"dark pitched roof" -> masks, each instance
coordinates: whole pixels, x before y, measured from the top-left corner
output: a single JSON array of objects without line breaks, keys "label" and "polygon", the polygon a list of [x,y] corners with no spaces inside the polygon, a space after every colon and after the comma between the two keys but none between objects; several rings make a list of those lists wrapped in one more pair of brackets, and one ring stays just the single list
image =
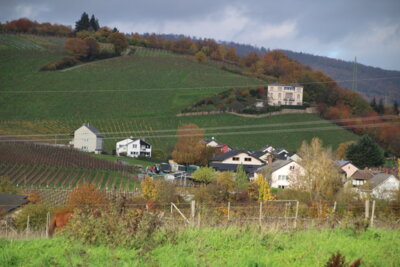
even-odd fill
[{"label": "dark pitched roof", "polygon": [[287,153],[287,150],[283,148],[276,148],[275,151],[276,154],[279,154],[286,151]]},{"label": "dark pitched roof", "polygon": [[344,160],[337,160],[336,163],[339,167],[343,167],[345,165],[352,162]]},{"label": "dark pitched roof", "polygon": [[215,141],[217,143],[219,142],[213,137],[211,138],[209,138],[205,139],[205,143],[207,144],[213,141]]},{"label": "dark pitched roof", "polygon": [[0,209],[3,209],[7,213],[15,209],[28,203],[27,196],[23,195],[7,194],[0,194]]},{"label": "dark pitched roof", "polygon": [[394,177],[393,175],[384,173],[379,173],[375,175],[370,179],[369,178],[369,182],[373,184],[373,187],[375,187],[379,185],[389,178],[389,177],[393,176]]},{"label": "dark pitched roof", "polygon": [[292,162],[294,161],[290,160],[274,160],[276,161],[272,162],[271,167],[271,172],[273,172],[279,169]]},{"label": "dark pitched roof", "polygon": [[252,156],[252,155],[249,151],[245,150],[231,150],[231,151],[218,155],[214,156],[211,160],[214,161],[222,161],[231,157],[237,154],[242,153],[247,153],[247,154]]},{"label": "dark pitched roof", "polygon": [[99,130],[92,126],[86,123],[83,123],[83,125],[81,125],[86,127],[91,131],[98,137],[104,137],[104,136]]},{"label": "dark pitched roof", "polygon": [[352,179],[363,180],[367,180],[371,179],[374,175],[371,171],[367,170],[357,170],[351,177]]},{"label": "dark pitched roof", "polygon": [[[233,164],[217,163],[213,162],[208,165],[219,171],[236,171],[237,167],[241,164]],[[260,168],[264,166],[265,165],[242,165],[245,172],[248,173],[254,173]]]},{"label": "dark pitched roof", "polygon": [[251,155],[258,158],[268,153],[271,153],[266,151],[265,152],[261,151],[255,151],[257,152],[253,152]]}]

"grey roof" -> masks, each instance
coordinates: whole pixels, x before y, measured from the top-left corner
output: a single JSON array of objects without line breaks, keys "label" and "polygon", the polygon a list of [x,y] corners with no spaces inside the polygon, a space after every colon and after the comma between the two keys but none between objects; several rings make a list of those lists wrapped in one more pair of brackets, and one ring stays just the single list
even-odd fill
[{"label": "grey roof", "polygon": [[211,138],[209,138],[205,139],[205,143],[207,144],[213,141],[215,141],[217,143],[219,142],[213,137]]},{"label": "grey roof", "polygon": [[265,152],[261,151],[255,151],[257,152],[253,152],[251,155],[258,158],[268,153],[271,153],[266,151]]},{"label": "grey roof", "polygon": [[23,195],[7,194],[0,194],[0,209],[3,209],[7,213],[19,207],[28,203],[27,196]]},{"label": "grey roof", "polygon": [[242,153],[247,153],[249,155],[254,157],[249,151],[245,150],[231,150],[231,151],[218,155],[215,156],[210,160],[215,161],[222,161],[231,157],[237,154]]},{"label": "grey roof", "polygon": [[[236,171],[237,167],[241,164],[233,164],[217,163],[213,162],[208,165],[219,171]],[[243,168],[246,173],[255,173],[259,168],[265,166],[263,165],[246,165],[242,164]]]},{"label": "grey roof", "polygon": [[349,161],[343,160],[340,160],[336,161],[336,164],[341,167],[349,163],[352,163]]},{"label": "grey roof", "polygon": [[271,167],[271,172],[273,172],[279,169],[292,162],[294,161],[290,160],[274,160],[276,161],[272,162]]},{"label": "grey roof", "polygon": [[86,127],[98,137],[104,137],[104,136],[99,130],[92,126],[87,123],[82,123],[84,124],[82,125]]},{"label": "grey roof", "polygon": [[374,188],[375,187],[379,185],[389,178],[389,177],[393,176],[394,177],[393,175],[384,173],[379,173],[377,174],[370,179],[369,178],[369,182],[373,184]]}]

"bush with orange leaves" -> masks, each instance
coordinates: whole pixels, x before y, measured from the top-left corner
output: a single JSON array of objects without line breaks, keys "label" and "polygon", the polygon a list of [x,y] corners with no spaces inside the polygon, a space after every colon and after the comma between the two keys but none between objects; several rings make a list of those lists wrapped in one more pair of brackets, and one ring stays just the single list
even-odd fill
[{"label": "bush with orange leaves", "polygon": [[75,187],[73,191],[69,195],[67,205],[71,210],[75,209],[80,208],[78,209],[92,210],[102,208],[107,203],[105,194],[99,190],[97,188],[95,184],[84,183]]}]

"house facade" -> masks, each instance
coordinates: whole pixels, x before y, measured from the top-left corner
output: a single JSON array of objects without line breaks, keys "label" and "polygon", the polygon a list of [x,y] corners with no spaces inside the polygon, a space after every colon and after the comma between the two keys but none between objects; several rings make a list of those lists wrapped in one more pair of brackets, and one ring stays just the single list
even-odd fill
[{"label": "house facade", "polygon": [[394,175],[390,174],[382,173],[378,173],[380,174],[377,174],[368,181],[372,189],[371,194],[374,197],[378,199],[387,199],[387,200],[391,199],[395,197],[397,192],[400,188],[400,182]]},{"label": "house facade", "polygon": [[137,158],[138,157],[151,157],[152,147],[150,144],[141,139],[133,139],[129,138],[123,140],[116,143],[116,152],[117,156],[124,156]]},{"label": "house facade", "polygon": [[350,178],[355,172],[359,170],[358,168],[349,161],[336,161],[336,163],[340,168],[346,175],[346,178]]},{"label": "house facade", "polygon": [[268,85],[268,103],[270,106],[291,105],[303,105],[303,86],[294,84],[294,85],[272,84],[273,85]]},{"label": "house facade", "polygon": [[292,179],[297,175],[303,175],[305,171],[303,167],[300,166],[297,162],[290,160],[275,160],[271,165],[271,185],[269,185],[273,188],[290,188],[293,181]]},{"label": "house facade", "polygon": [[258,158],[248,151],[244,150],[232,150],[226,153],[214,156],[209,164],[210,167],[212,167],[218,171],[235,171],[239,165],[242,165],[244,170],[248,175],[252,179],[255,175],[260,167],[264,166],[265,162]]},{"label": "house facade", "polygon": [[103,143],[104,135],[94,127],[86,123],[83,124],[83,125],[74,132],[74,138],[72,142],[71,143],[75,149],[78,149],[82,151],[89,152],[93,152],[100,155],[103,150]]}]

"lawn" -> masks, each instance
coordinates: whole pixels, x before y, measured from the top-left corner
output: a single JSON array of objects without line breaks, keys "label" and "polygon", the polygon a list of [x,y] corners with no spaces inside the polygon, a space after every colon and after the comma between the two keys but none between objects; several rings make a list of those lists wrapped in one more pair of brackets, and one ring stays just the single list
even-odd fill
[{"label": "lawn", "polygon": [[119,157],[110,155],[94,154],[90,154],[91,156],[102,159],[108,160],[114,162],[121,160],[131,164],[134,165],[142,165],[143,167],[152,166],[156,164],[155,162],[137,159],[133,158],[125,157]]},{"label": "lawn", "polygon": [[351,230],[345,229],[278,232],[247,228],[206,228],[204,229],[188,229],[177,232],[158,232],[154,238],[155,242],[149,242],[146,248],[110,248],[103,246],[85,245],[75,242],[71,242],[62,237],[47,239],[8,241],[4,239],[0,240],[0,266],[6,266],[152,266],[324,266],[333,253],[340,252],[345,256],[347,262],[352,262],[358,258],[362,258],[362,266],[398,266],[400,259],[400,230],[371,229],[357,234]]}]

